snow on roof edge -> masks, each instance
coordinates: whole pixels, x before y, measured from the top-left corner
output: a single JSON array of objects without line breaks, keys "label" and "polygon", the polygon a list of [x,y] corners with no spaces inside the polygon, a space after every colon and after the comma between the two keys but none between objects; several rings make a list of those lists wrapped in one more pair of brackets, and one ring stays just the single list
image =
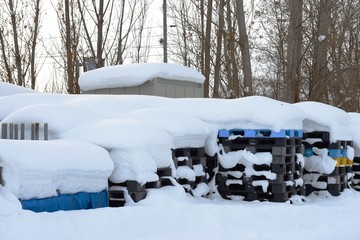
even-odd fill
[{"label": "snow on roof edge", "polygon": [[86,72],[81,75],[79,79],[79,85],[82,91],[86,91],[105,88],[129,87],[138,86],[146,82],[155,78],[163,78],[167,80],[177,80],[198,83],[202,84],[205,80],[204,75],[194,69],[180,65],[168,63],[142,63],[140,64],[135,64],[117,65],[105,67]]}]

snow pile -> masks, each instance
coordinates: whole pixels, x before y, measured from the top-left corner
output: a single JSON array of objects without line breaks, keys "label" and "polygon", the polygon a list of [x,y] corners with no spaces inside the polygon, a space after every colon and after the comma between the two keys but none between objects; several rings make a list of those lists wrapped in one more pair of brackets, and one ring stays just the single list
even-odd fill
[{"label": "snow pile", "polygon": [[302,102],[293,104],[303,110],[305,114],[305,118],[303,124],[304,132],[323,131],[330,132],[330,141],[335,142],[338,140],[346,140],[344,141],[352,140],[352,135],[350,126],[351,122],[350,116],[344,111],[338,108],[326,104],[315,102]]},{"label": "snow pile", "polygon": [[0,97],[3,96],[11,95],[15,94],[28,93],[36,93],[38,92],[29,88],[27,88],[12,84],[0,81]]},{"label": "snow pile", "polygon": [[143,63],[139,64],[119,65],[105,67],[86,72],[81,75],[79,79],[80,90],[85,91],[104,88],[110,88],[127,87],[138,86],[155,78],[161,78],[169,80],[178,80],[199,83],[204,83],[205,78],[202,74],[193,69],[181,65],[164,63]]},{"label": "snow pile", "polygon": [[3,177],[6,188],[10,190],[16,197],[24,200],[34,198],[43,198],[55,196],[59,193],[65,194],[70,193],[76,193],[81,191],[88,192],[98,192],[107,188],[108,178],[113,170],[113,163],[109,156],[108,152],[102,148],[88,143],[71,140],[39,141],[32,141],[24,140],[20,141],[12,140],[0,140],[0,164],[3,168]]},{"label": "snow pile", "polygon": [[172,137],[172,141],[174,145],[174,148],[183,148],[190,147],[197,148],[205,146],[206,140],[210,133],[210,129],[206,123],[196,118],[178,112],[174,110],[164,109],[152,109],[143,109],[131,112],[127,117],[133,119],[137,119],[148,122],[160,128],[162,128],[168,131]]},{"label": "snow pile", "polygon": [[113,161],[114,161],[115,167],[109,179],[111,181],[114,183],[120,183],[124,182],[128,180],[134,180],[138,182],[142,185],[148,182],[154,182],[159,180],[157,173],[157,167],[155,162],[150,154],[146,150],[134,148],[133,150],[128,149],[124,151],[118,150],[113,150],[109,153]]},{"label": "snow pile", "polygon": [[312,148],[316,155],[308,156],[310,157],[305,157],[305,165],[304,167],[307,171],[312,172],[312,171],[325,174],[329,174],[333,172],[336,166],[337,162],[332,159],[332,158],[328,156],[328,149],[324,148],[325,149],[320,149],[316,147]]}]

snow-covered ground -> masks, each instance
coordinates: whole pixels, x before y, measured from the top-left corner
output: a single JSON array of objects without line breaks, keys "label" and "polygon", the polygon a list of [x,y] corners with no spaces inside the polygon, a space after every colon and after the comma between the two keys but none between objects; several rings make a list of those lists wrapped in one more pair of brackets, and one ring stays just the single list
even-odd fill
[{"label": "snow-covered ground", "polygon": [[[280,130],[285,129],[331,131],[332,140],[354,140],[355,156],[360,147],[360,139],[356,133],[360,131],[358,113],[348,114],[341,110],[324,104],[310,103],[289,104],[262,97],[250,97],[230,100],[218,99],[172,99],[148,96],[64,95],[59,94],[21,93],[21,89],[15,92],[7,91],[7,85],[0,85],[0,117],[1,123],[26,123],[25,138],[29,139],[29,124],[36,122],[49,124],[49,141],[0,140],[0,165],[3,169],[4,186],[0,186],[0,240],[25,239],[37,240],[48,239],[199,239],[360,239],[360,229],[357,222],[360,215],[360,193],[348,188],[337,198],[324,193],[309,195],[304,201],[300,198],[292,198],[292,203],[248,202],[240,200],[224,200],[216,193],[207,198],[192,197],[179,185],[150,190],[145,200],[135,203],[128,201],[125,207],[48,213],[36,213],[22,209],[18,199],[55,196],[58,191],[68,193],[80,191],[99,191],[106,187],[107,177],[116,183],[131,179],[144,183],[156,179],[156,167],[174,167],[170,148],[203,147],[210,156],[219,151],[216,141],[218,130],[235,128]],[[95,178],[87,185],[91,174]],[[230,160],[223,164],[237,164]],[[265,156],[264,161],[270,156]]]}]

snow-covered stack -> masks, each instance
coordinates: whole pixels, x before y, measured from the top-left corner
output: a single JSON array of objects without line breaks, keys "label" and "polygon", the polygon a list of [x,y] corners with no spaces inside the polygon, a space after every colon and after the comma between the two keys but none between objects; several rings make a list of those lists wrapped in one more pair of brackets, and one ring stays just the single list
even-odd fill
[{"label": "snow-covered stack", "polygon": [[183,186],[188,192],[195,196],[204,196],[208,194],[210,189],[207,184],[213,175],[213,171],[217,164],[216,157],[211,157],[206,154],[204,148],[180,148],[173,150],[173,157],[176,169],[176,178],[177,182]]},{"label": "snow-covered stack", "polygon": [[0,140],[0,167],[2,167],[2,175],[4,186],[8,189],[19,199],[23,202],[28,200],[35,199],[53,198],[65,194],[75,194],[80,192],[95,193],[107,191],[108,179],[113,169],[113,164],[106,150],[93,144],[71,140],[39,141],[34,141],[24,140],[20,141],[14,140]]},{"label": "snow-covered stack", "polygon": [[351,118],[351,131],[353,135],[353,139],[354,157],[353,161],[352,170],[354,175],[352,181],[352,187],[357,190],[360,190],[360,114],[358,113],[349,113],[349,114]]},{"label": "snow-covered stack", "polygon": [[[352,176],[352,171],[351,167],[353,163],[354,153],[351,130],[349,126],[351,122],[348,114],[340,109],[325,104],[314,102],[305,102],[295,104],[302,109],[306,115],[304,122],[304,141],[305,151],[304,155],[305,159],[305,169],[303,178],[305,182],[307,195],[315,191],[326,190],[331,194],[335,196],[339,195],[348,185]],[[321,113],[318,109],[322,109]]]},{"label": "snow-covered stack", "polygon": [[276,132],[271,130],[237,129],[219,131],[219,168],[216,177],[216,182],[220,195],[225,198],[230,198],[236,196],[240,196],[247,200],[267,200],[277,202],[284,202],[294,195],[303,195],[304,191],[302,176],[302,171],[304,162],[302,156],[302,130],[283,130]]}]

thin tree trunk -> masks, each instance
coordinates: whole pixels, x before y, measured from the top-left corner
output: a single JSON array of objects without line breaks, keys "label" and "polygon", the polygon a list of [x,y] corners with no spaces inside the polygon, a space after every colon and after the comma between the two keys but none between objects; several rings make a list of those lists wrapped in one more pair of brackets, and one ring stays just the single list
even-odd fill
[{"label": "thin tree trunk", "polygon": [[213,98],[218,98],[219,96],[219,91],[220,73],[221,65],[222,47],[222,43],[224,24],[224,0],[219,0],[219,20],[218,27],[217,40],[216,57],[215,61],[214,78]]},{"label": "thin tree trunk", "polygon": [[15,52],[15,59],[17,71],[17,85],[22,86],[23,86],[22,67],[21,58],[18,40],[17,24],[16,19],[16,13],[14,10],[13,0],[9,0],[9,5],[11,17],[12,28],[13,32],[13,36]]},{"label": "thin tree trunk", "polygon": [[69,1],[65,0],[65,32],[66,30],[65,42],[66,54],[67,54],[66,58],[67,79],[68,87],[67,91],[71,94],[75,93],[74,88],[74,81],[75,83],[74,75],[74,71],[73,66],[74,66],[73,62],[72,49],[71,28],[70,15],[70,10]]},{"label": "thin tree trunk", "polygon": [[235,41],[235,33],[234,28],[232,24],[231,8],[230,3],[231,5],[231,1],[227,1],[227,16],[229,32],[229,36],[228,40],[229,42],[229,46],[231,66],[229,66],[229,69],[232,69],[231,74],[231,79],[227,80],[232,82],[231,94],[230,98],[234,98],[239,96],[240,85],[238,71],[239,67],[237,64],[236,58]]},{"label": "thin tree trunk", "polygon": [[0,43],[2,56],[5,67],[7,78],[7,82],[11,83],[15,83],[14,82],[12,75],[12,72],[8,61],[8,57],[6,55],[5,49],[6,47],[4,41],[3,31],[0,27]]},{"label": "thin tree trunk", "polygon": [[204,56],[205,54],[204,67],[204,73],[205,77],[204,86],[204,97],[209,97],[209,89],[210,83],[209,85],[210,69],[210,64],[211,58],[210,60],[211,40],[211,35],[212,15],[212,6],[213,2],[214,1],[210,0],[208,2],[207,15],[205,43]]},{"label": "thin tree trunk", "polygon": [[36,52],[37,40],[39,28],[39,24],[40,6],[40,0],[36,0],[35,12],[34,23],[34,29],[32,42],[31,51],[30,73],[31,81],[31,88],[34,89],[35,89],[36,81],[36,71],[35,62]]},{"label": "thin tree trunk", "polygon": [[99,10],[97,15],[98,19],[97,26],[97,68],[100,68],[104,66],[104,63],[102,55],[103,55],[103,34],[104,16],[104,0],[100,0],[99,3]]}]

